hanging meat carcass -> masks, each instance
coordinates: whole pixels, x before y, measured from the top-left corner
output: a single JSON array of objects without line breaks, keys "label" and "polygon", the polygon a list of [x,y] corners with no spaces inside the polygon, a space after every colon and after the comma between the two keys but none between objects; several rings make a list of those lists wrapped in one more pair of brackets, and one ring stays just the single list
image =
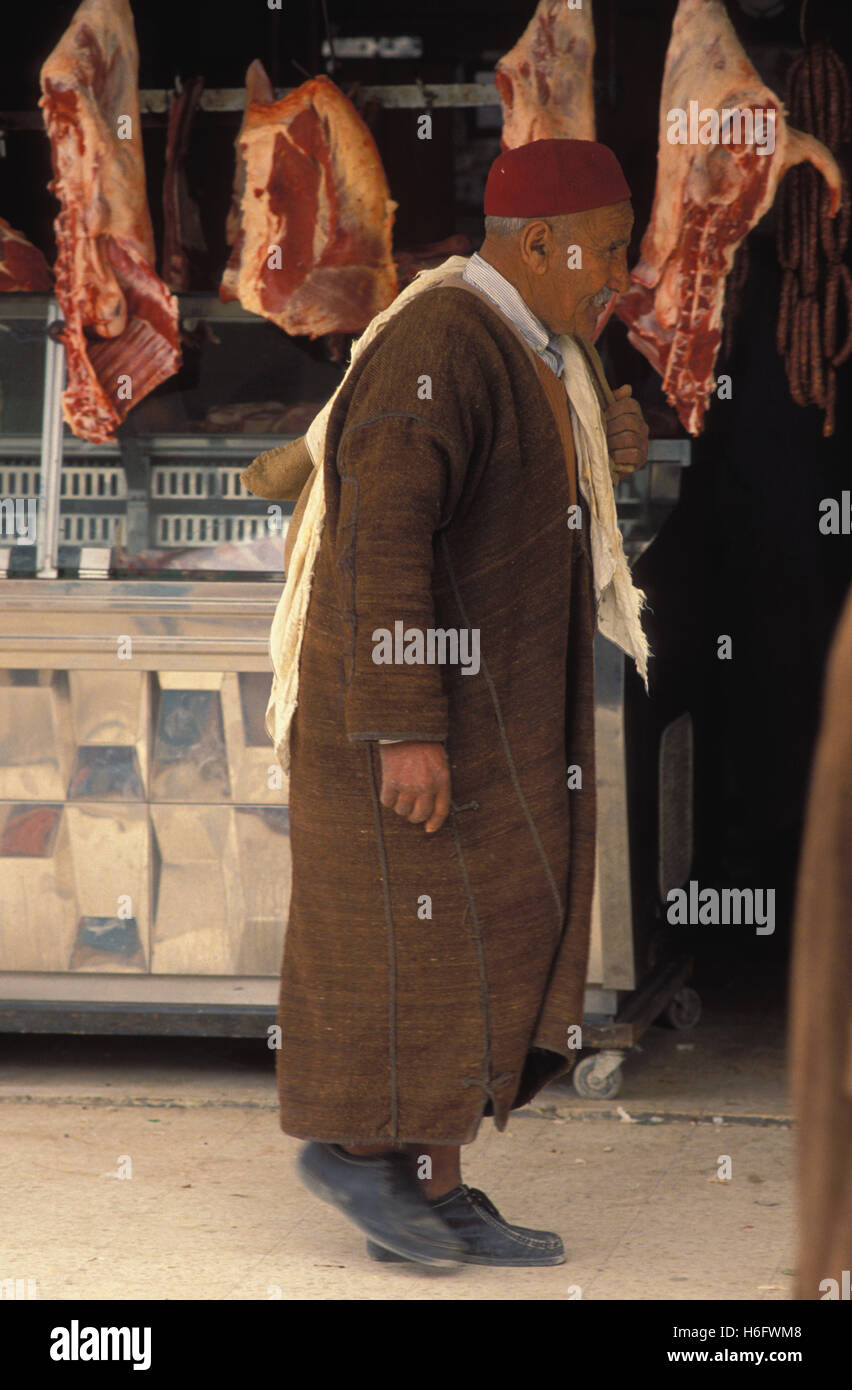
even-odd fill
[{"label": "hanging meat carcass", "polygon": [[44,292],[52,287],[52,278],[47,262],[40,251],[6,221],[0,217],[0,292]]},{"label": "hanging meat carcass", "polygon": [[275,102],[274,88],[261,62],[255,59],[247,70],[245,79],[246,99],[243,117],[235,144],[236,153],[231,204],[226,221],[226,241],[228,246],[234,249],[233,259],[239,263],[244,235],[241,212],[246,176],[246,166],[241,150],[241,141],[245,132],[248,113],[251,106],[256,103],[271,105]]},{"label": "hanging meat carcass", "polygon": [[199,209],[189,190],[186,169],[186,159],[192,120],[204,87],[204,79],[199,75],[171,94],[163,186],[163,209],[164,227],[162,261],[162,278],[172,292],[185,292],[192,287],[192,263],[194,256],[207,250]]},{"label": "hanging meat carcass", "polygon": [[54,175],[51,187],[62,205],[55,223],[57,241],[56,294],[65,320],[61,337],[66,349],[67,385],[63,398],[63,416],[75,434],[96,444],[110,440],[130,409],[179,368],[178,305],[154,271],[155,251],[146,194],[138,97],[138,52],[132,13],[127,0],[83,0],[63,37],[43,65],[41,104],[51,145]]},{"label": "hanging meat carcass", "polygon": [[519,41],[497,64],[495,80],[503,111],[502,149],[512,148],[538,140],[554,138],[595,139],[595,121],[593,91],[593,67],[595,40],[591,0],[587,0],[577,9],[560,0],[540,0],[533,16]]},{"label": "hanging meat carcass", "polygon": [[326,76],[310,80],[278,102],[251,98],[251,89],[263,86],[261,65],[253,63],[247,78],[249,100],[238,141],[239,224],[229,218],[229,235],[233,248],[219,294],[224,301],[238,299],[246,309],[268,318],[290,334],[315,337],[331,333],[360,333],[375,315],[388,306],[397,294],[397,277],[390,249],[394,209],[381,161],[371,134],[352,104]]},{"label": "hanging meat carcass", "polygon": [[807,159],[824,176],[831,191],[830,215],[838,211],[842,175],[830,152],[817,140],[787,126],[781,100],[762,81],[743,50],[721,0],[680,0],[666,59],[661,97],[657,180],[650,222],[640,248],[640,259],[630,276],[636,284],[616,301],[615,312],[629,327],[629,339],[662,376],[664,392],[690,434],[700,434],[708,399],[715,386],[714,365],[720,344],[726,281],[741,242],[771,206],[781,179],[789,168]]},{"label": "hanging meat carcass", "polygon": [[[561,0],[539,0],[535,13],[515,46],[498,62],[494,76],[503,112],[502,150],[543,139],[566,138],[588,140],[596,139],[593,76],[595,37],[591,0],[573,8]],[[616,300],[613,294],[599,315],[591,338],[596,341],[611,316]]]}]

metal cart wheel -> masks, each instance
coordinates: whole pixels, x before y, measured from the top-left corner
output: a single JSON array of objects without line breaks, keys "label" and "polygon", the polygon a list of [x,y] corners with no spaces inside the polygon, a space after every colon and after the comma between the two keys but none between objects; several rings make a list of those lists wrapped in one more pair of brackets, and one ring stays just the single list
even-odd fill
[{"label": "metal cart wheel", "polygon": [[574,1090],[581,1098],[608,1099],[619,1094],[623,1079],[621,1064],[623,1053],[602,1052],[581,1059],[574,1068],[572,1078]]},{"label": "metal cart wheel", "polygon": [[658,1022],[671,1028],[681,1030],[694,1028],[700,1019],[702,1012],[702,1006],[700,997],[696,991],[690,987],[684,986],[672,998],[660,1016]]}]

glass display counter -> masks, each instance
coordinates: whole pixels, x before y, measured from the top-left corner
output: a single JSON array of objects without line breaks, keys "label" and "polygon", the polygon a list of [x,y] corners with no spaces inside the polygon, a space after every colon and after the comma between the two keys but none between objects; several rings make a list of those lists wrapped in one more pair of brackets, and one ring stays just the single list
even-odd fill
[{"label": "glass display counter", "polygon": [[267,503],[244,490],[238,477],[259,452],[301,434],[343,375],[324,349],[288,339],[276,327],[210,295],[180,296],[183,366],[178,374],[134,408],[111,444],[93,445],[74,437],[60,419],[65,353],[56,338],[58,311],[50,296],[7,295],[0,302],[0,998],[0,1026],[20,1028],[242,1032],[274,1008],[290,882],[288,791],[263,723],[272,677],[268,633],[284,580],[283,546],[292,503]]}]

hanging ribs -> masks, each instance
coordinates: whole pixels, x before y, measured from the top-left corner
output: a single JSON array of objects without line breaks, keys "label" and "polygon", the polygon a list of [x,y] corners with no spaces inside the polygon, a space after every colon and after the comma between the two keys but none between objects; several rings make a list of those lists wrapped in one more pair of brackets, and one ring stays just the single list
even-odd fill
[{"label": "hanging ribs", "polygon": [[224,301],[238,299],[246,309],[270,319],[290,334],[316,337],[330,333],[360,333],[377,313],[388,306],[397,293],[397,276],[390,250],[394,208],[378,152],[369,131],[352,104],[324,75],[305,83],[280,101],[252,98],[251,86],[262,86],[265,74],[259,64],[252,64],[247,79],[249,99],[238,141],[239,220],[230,217],[228,233],[233,248],[219,294]]},{"label": "hanging ribs", "polygon": [[[709,397],[715,386],[714,367],[721,339],[726,280],[741,242],[773,203],[779,182],[790,167],[807,160],[817,168],[831,188],[831,216],[839,206],[842,175],[826,146],[787,125],[781,100],[762,81],[743,50],[720,0],[680,0],[666,59],[661,96],[657,180],[650,222],[640,247],[640,260],[630,274],[636,285],[618,299],[614,310],[629,327],[629,340],[661,374],[665,394],[690,434],[700,434]],[[681,131],[692,143],[671,143],[668,132],[678,133],[676,112],[685,113]]]},{"label": "hanging ribs", "polygon": [[41,252],[7,222],[0,217],[0,292],[42,292],[52,289],[52,278],[48,265]]},{"label": "hanging ribs", "polygon": [[54,178],[50,186],[61,204],[55,224],[57,241],[56,294],[65,320],[61,337],[66,349],[67,385],[63,398],[63,416],[75,434],[96,444],[110,440],[130,409],[180,367],[177,303],[154,272],[155,252],[146,194],[137,83],[138,51],[129,0],[83,0],[63,37],[43,65],[41,104],[51,144]]},{"label": "hanging ribs", "polygon": [[495,80],[503,111],[502,149],[508,149],[538,140],[554,138],[595,139],[595,121],[593,95],[593,66],[595,42],[591,0],[587,0],[578,8],[571,8],[562,0],[541,0],[519,42],[497,63]]},{"label": "hanging ribs", "polygon": [[189,191],[186,173],[186,158],[192,120],[204,86],[204,78],[199,76],[184,85],[180,91],[171,93],[163,187],[164,232],[161,270],[164,282],[175,293],[188,291],[191,287],[191,252],[203,253],[207,250],[198,207]]}]

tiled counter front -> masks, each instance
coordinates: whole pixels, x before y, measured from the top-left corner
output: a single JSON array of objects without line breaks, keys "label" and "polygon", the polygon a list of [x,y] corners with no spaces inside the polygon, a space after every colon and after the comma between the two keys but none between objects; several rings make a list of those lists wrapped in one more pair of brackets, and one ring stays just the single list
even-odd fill
[{"label": "tiled counter front", "polygon": [[279,972],[290,885],[289,823],[286,786],[263,723],[272,678],[267,636],[281,586],[273,583],[119,583],[38,581],[3,585],[0,603],[0,972],[275,977]]}]

